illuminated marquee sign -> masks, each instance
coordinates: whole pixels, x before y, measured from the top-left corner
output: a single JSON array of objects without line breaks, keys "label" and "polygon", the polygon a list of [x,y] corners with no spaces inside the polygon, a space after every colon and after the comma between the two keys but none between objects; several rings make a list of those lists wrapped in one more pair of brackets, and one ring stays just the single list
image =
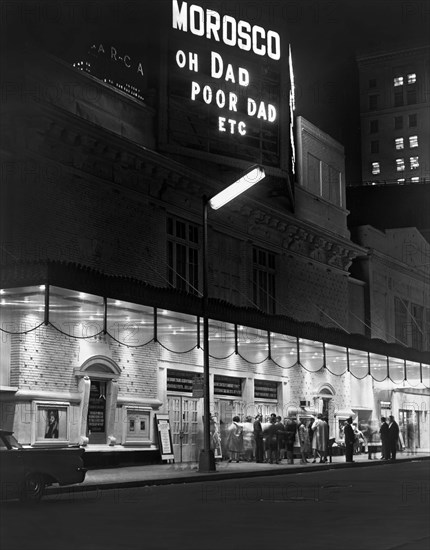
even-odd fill
[{"label": "illuminated marquee sign", "polygon": [[169,137],[177,135],[176,143],[191,147],[205,149],[202,141],[207,140],[206,151],[226,153],[228,146],[224,136],[231,136],[244,146],[245,155],[256,160],[254,148],[264,149],[269,157],[257,159],[268,164],[279,164],[279,121],[281,57],[281,37],[277,32],[229,15],[223,15],[214,10],[179,0],[172,0],[171,27],[172,31],[169,55],[169,95],[171,124]]}]

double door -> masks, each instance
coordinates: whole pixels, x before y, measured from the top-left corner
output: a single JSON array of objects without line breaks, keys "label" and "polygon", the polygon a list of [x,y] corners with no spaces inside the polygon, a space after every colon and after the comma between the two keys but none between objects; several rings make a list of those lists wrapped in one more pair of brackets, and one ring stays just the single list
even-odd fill
[{"label": "double door", "polygon": [[198,432],[203,429],[201,414],[199,419],[199,399],[181,396],[176,396],[170,395],[167,400],[168,404],[168,412],[170,421],[173,447],[175,462],[193,462],[198,461],[199,448],[198,443],[200,434]]}]

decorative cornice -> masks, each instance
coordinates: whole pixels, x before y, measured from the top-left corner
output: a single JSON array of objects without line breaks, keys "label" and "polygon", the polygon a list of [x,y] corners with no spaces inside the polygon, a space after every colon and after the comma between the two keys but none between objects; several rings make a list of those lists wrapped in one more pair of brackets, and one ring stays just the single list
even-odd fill
[{"label": "decorative cornice", "polygon": [[270,230],[280,233],[281,246],[286,250],[300,255],[308,259],[320,262],[346,272],[355,258],[365,253],[362,248],[345,239],[337,238],[317,228],[311,228],[309,224],[305,224],[298,219],[293,220],[277,218],[269,210],[253,209],[248,206],[243,206],[240,211],[242,215],[247,217],[249,225],[249,233],[255,235],[259,233],[259,228],[263,226]]}]

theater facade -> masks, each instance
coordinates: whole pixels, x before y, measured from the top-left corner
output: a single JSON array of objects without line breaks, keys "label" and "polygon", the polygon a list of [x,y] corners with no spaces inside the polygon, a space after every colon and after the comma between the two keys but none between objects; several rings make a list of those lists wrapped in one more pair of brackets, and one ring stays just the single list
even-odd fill
[{"label": "theater facade", "polygon": [[[196,461],[202,445],[203,409],[202,198],[213,196],[255,165],[265,168],[266,179],[224,207],[208,213],[208,302],[211,412],[223,432],[233,416],[297,413],[304,418],[324,411],[328,416],[332,437],[340,438],[340,425],[351,415],[364,427],[377,422],[383,413],[398,417],[407,447],[413,424],[414,446],[420,450],[429,449],[428,416],[430,410],[428,341],[417,347],[400,345],[392,337],[374,338],[367,328],[372,314],[372,280],[351,275],[353,266],[369,257],[369,248],[352,240],[346,224],[344,147],[295,112],[294,73],[291,48],[280,29],[233,13],[222,13],[175,0],[161,16],[159,41],[138,47],[101,37],[86,45],[83,56],[63,57],[36,46],[14,45],[4,65],[10,86],[2,112],[2,229],[0,317],[1,339],[0,426],[13,430],[25,445],[80,444],[92,449],[139,451],[142,463],[161,460],[155,418],[166,413],[170,420],[175,461]],[[399,269],[404,287],[419,295],[430,312],[428,279],[405,259]],[[58,438],[48,437],[48,417],[52,412],[58,424]]]}]

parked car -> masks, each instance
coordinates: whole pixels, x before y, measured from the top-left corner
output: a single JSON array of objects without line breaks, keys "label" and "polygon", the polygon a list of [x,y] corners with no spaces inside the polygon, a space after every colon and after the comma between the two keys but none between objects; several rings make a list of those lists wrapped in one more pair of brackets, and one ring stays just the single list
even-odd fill
[{"label": "parked car", "polygon": [[56,447],[23,447],[13,435],[13,432],[0,429],[0,500],[18,498],[23,501],[39,501],[43,495],[46,487],[53,484],[66,485],[84,482],[86,470],[83,466],[83,455],[85,450],[78,446]]}]

